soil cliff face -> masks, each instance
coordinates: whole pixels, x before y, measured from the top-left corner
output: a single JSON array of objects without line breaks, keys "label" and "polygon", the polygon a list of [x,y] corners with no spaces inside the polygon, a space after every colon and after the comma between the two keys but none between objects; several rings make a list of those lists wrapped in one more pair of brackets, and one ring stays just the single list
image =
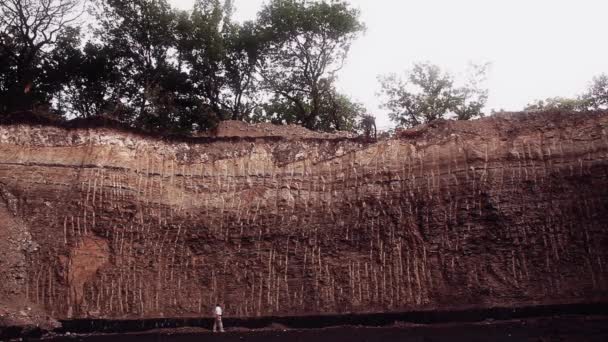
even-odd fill
[{"label": "soil cliff face", "polygon": [[591,301],[608,299],[608,113],[583,115],[540,114],[496,117],[470,122],[440,122],[401,133],[399,138],[373,143],[343,138],[208,138],[188,141],[166,140],[108,129],[74,129],[22,125],[0,126],[0,234],[2,238],[0,305],[21,302],[43,308],[55,318],[208,316],[215,302],[223,303],[229,315],[242,316],[359,312]]}]

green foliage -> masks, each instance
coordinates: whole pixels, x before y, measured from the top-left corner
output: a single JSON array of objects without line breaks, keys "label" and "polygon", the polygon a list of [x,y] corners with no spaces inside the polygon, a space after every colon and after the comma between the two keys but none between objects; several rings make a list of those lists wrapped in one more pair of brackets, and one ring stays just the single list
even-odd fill
[{"label": "green foliage", "polygon": [[595,110],[608,109],[608,74],[603,73],[593,78],[592,82],[589,87],[587,91],[582,95],[582,99],[587,107]]},{"label": "green foliage", "polygon": [[455,114],[457,120],[470,120],[484,115],[482,111],[486,104],[487,103],[489,91],[481,86],[486,80],[487,74],[490,66],[489,62],[482,65],[470,64],[465,85],[454,90],[455,104],[451,109]]},{"label": "green foliage", "polygon": [[256,26],[253,22],[237,23],[232,21],[233,6],[231,1],[225,1],[223,5],[217,0],[199,0],[189,18],[181,17],[178,27],[178,48],[181,60],[185,61],[190,71],[189,75],[198,97],[223,119],[243,120],[248,117],[257,104],[257,81],[256,74],[261,47]]},{"label": "green foliage", "polygon": [[62,86],[55,93],[56,107],[59,113],[71,117],[90,117],[112,111],[112,103],[117,101],[110,100],[116,95],[112,92],[114,84],[120,80],[119,76],[112,64],[113,57],[110,50],[105,46],[88,42],[81,50],[82,40],[80,29],[68,27],[59,34],[55,48],[49,55],[53,65],[51,78]]},{"label": "green foliage", "polygon": [[224,30],[225,53],[224,58],[225,80],[228,91],[223,94],[222,101],[222,105],[224,109],[231,113],[231,120],[245,120],[259,104],[259,79],[257,75],[258,68],[258,64],[262,56],[262,47],[255,23],[246,21],[243,25],[230,22],[225,25]]},{"label": "green foliage", "polygon": [[411,127],[440,118],[447,113],[452,106],[452,91],[453,81],[451,76],[442,73],[439,67],[428,64],[415,64],[406,81],[400,78],[396,74],[380,77],[382,92],[386,99],[383,107],[389,110],[389,118],[400,126]]},{"label": "green foliage", "polygon": [[108,0],[103,3],[103,11],[98,15],[102,27],[96,32],[99,38],[109,50],[115,74],[120,75],[118,79],[114,80],[112,87],[116,93],[116,98],[128,108],[119,118],[125,122],[150,129],[158,128],[164,125],[170,125],[174,120],[155,102],[164,92],[161,83],[166,74],[172,72],[169,52],[174,40],[174,14],[166,0],[136,0],[130,1]]},{"label": "green foliage", "polygon": [[[105,69],[104,75],[98,75],[100,81],[93,87],[86,85],[88,78],[82,78],[86,86],[76,87],[78,94],[94,91],[101,105],[95,105],[96,112],[109,110],[112,116],[128,124],[150,130],[181,132],[212,128],[217,124],[221,110],[219,104],[222,82],[221,75],[222,71],[221,62],[223,56],[222,39],[217,28],[222,17],[218,1],[198,1],[192,13],[174,11],[165,0],[138,0],[132,1],[106,0],[98,14],[101,28],[96,32],[103,44],[96,58],[88,56],[90,61],[100,72]],[[96,45],[87,45],[90,51],[94,52]]]},{"label": "green foliage", "polygon": [[524,109],[526,111],[544,111],[549,110],[572,111],[580,111],[586,109],[586,104],[584,99],[578,98],[553,97],[542,100],[538,100],[531,103],[527,105]]},{"label": "green foliage", "polygon": [[369,114],[363,114],[360,118],[358,125],[359,130],[365,137],[377,139],[377,131],[376,120],[374,116]]},{"label": "green foliage", "polygon": [[367,113],[366,108],[360,103],[355,102],[349,97],[340,93],[333,87],[323,92],[320,101],[320,112],[317,123],[316,129],[322,131],[328,132],[343,131],[353,131],[357,130],[358,121]]},{"label": "green foliage", "polygon": [[[356,131],[358,127],[357,124],[361,117],[366,114],[366,109],[362,104],[355,102],[347,96],[338,92],[333,86],[327,83],[321,83],[321,89],[319,101],[319,114],[316,120],[315,130],[327,132],[344,131]],[[277,124],[301,124],[301,109],[297,103],[277,93],[275,96],[262,106],[260,110],[256,112],[253,118],[253,122],[259,122],[268,121]],[[302,101],[301,105],[307,111],[311,111],[309,102]]]},{"label": "green foliage", "polygon": [[459,120],[468,120],[483,115],[482,110],[487,100],[488,93],[486,89],[482,89],[478,86],[484,81],[488,65],[472,66],[466,85],[458,88],[454,86],[454,77],[450,74],[442,71],[438,66],[427,63],[416,63],[404,80],[395,74],[379,77],[381,92],[385,99],[383,106],[389,110],[389,118],[400,126],[411,127],[434,120],[448,117],[451,113]]},{"label": "green foliage", "polygon": [[60,84],[51,78],[53,66],[45,52],[53,49],[56,43],[58,34],[65,28],[76,21],[81,11],[82,2],[78,0],[39,0],[35,1],[21,0],[5,0],[0,2],[0,62],[0,98],[3,111],[9,111],[29,109],[37,105],[47,103]]},{"label": "green foliage", "polygon": [[17,64],[13,58],[13,52],[16,51],[14,35],[13,36],[3,32],[0,35],[0,62],[0,112],[7,112],[15,109],[14,101],[16,100],[16,95],[23,92],[17,89],[19,80]]},{"label": "green foliage", "polygon": [[[362,105],[336,90],[335,83],[352,43],[364,29],[359,12],[343,0],[268,0],[254,21],[240,23],[233,20],[234,0],[197,0],[191,11],[176,11],[164,0],[5,0],[0,3],[0,112],[47,108],[57,114],[69,117],[87,117],[107,114],[129,125],[155,131],[189,132],[214,128],[220,120],[266,121],[303,125],[311,129],[330,132],[338,130],[358,131],[370,137],[376,134],[375,120]],[[390,118],[401,126],[409,127],[441,118],[467,120],[482,116],[489,92],[482,85],[488,71],[488,65],[472,65],[463,86],[457,86],[452,75],[429,63],[416,63],[404,79],[393,74],[380,77],[385,108],[389,110]],[[577,98],[555,97],[529,104],[527,110],[558,109],[572,111],[608,109],[608,75],[603,74],[594,78],[587,91]],[[96,4],[96,29],[87,31],[77,22],[87,3]]]},{"label": "green foliage", "polygon": [[186,62],[189,69],[189,78],[193,85],[195,95],[216,113],[220,114],[222,110],[221,105],[221,98],[224,81],[222,64],[224,55],[224,46],[222,37],[221,26],[224,15],[220,0],[198,0],[195,4],[194,9],[190,16],[188,23],[183,25],[186,29],[181,32],[178,44],[181,57]]},{"label": "green foliage", "polygon": [[294,123],[301,124],[310,129],[327,129],[329,125],[323,122],[323,101],[332,94],[328,91],[343,63],[352,42],[364,28],[360,22],[358,11],[351,8],[345,1],[320,1],[314,2],[299,0],[272,0],[262,10],[259,15],[259,23],[262,41],[264,45],[264,53],[262,74],[264,87],[285,101],[290,103]]},{"label": "green foliage", "polygon": [[542,100],[537,100],[527,105],[523,110],[530,111],[534,111],[557,110],[575,112],[594,110],[601,110],[608,109],[608,74],[601,74],[593,78],[587,90],[581,95],[574,98],[560,97],[553,97]]},{"label": "green foliage", "polygon": [[[220,120],[271,120],[278,122],[306,124],[310,128],[327,131],[356,129],[357,118],[364,112],[363,107],[335,90],[333,83],[352,41],[363,28],[358,19],[358,13],[343,2],[280,0],[271,1],[260,13],[258,20],[241,23],[232,20],[233,0],[196,0],[192,11],[177,11],[171,8],[167,0],[95,0],[96,29],[82,33],[79,28],[69,26],[73,23],[72,12],[85,0],[8,0],[0,5],[0,56],[5,63],[0,63],[0,100],[2,112],[31,107],[36,103],[52,105],[57,112],[68,117],[85,117],[109,115],[129,125],[150,130],[186,132],[214,127]],[[36,20],[49,30],[32,34],[38,26],[31,26]],[[15,11],[25,4],[27,11]],[[290,83],[299,89],[289,89]]]}]

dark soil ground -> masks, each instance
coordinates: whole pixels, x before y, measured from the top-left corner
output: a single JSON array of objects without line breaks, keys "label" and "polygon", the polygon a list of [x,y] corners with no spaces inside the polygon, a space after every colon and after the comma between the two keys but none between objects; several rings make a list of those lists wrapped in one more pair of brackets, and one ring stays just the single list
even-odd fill
[{"label": "dark soil ground", "polygon": [[179,342],[202,341],[288,341],[292,342],[307,341],[409,341],[423,342],[448,341],[608,341],[608,316],[560,316],[555,317],[502,321],[491,320],[475,323],[458,323],[419,325],[396,323],[390,327],[375,328],[369,327],[338,327],[321,329],[293,330],[281,329],[280,325],[274,329],[254,330],[250,331],[245,328],[231,327],[226,333],[216,334],[200,328],[187,328],[151,331],[144,333],[122,334],[58,336],[45,339],[43,341],[74,341],[97,342],[148,341]]},{"label": "dark soil ground", "polygon": [[31,331],[7,330],[0,334],[0,340],[113,342],[130,341],[171,341],[180,342],[208,340],[217,341],[426,341],[608,341],[608,303],[597,303],[561,304],[538,306],[526,306],[510,308],[474,308],[446,311],[440,310],[366,314],[244,318],[227,317],[224,321],[226,333],[216,335],[210,331],[214,321],[210,318],[173,318],[117,320],[71,320],[61,321],[62,327],[43,337],[44,332],[40,329]]}]

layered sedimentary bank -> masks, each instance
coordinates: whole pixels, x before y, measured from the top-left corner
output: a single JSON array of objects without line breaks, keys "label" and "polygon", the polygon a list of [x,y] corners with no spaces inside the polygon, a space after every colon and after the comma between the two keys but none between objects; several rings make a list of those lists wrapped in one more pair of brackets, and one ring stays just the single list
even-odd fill
[{"label": "layered sedimentary bank", "polygon": [[358,312],[376,312],[602,301],[608,299],[608,113],[574,114],[547,113],[493,117],[471,122],[438,122],[399,134],[396,138],[375,142],[342,137],[278,136],[225,137],[190,139],[164,139],[114,129],[16,125],[0,125],[0,308],[36,307],[54,318],[97,318],[210,316],[212,305],[220,301],[231,316],[289,315]]}]

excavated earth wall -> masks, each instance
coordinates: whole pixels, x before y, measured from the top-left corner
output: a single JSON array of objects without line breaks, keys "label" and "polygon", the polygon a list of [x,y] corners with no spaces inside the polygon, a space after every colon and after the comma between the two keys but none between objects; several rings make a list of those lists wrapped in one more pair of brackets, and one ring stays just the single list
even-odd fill
[{"label": "excavated earth wall", "polygon": [[132,318],[209,316],[215,302],[223,303],[228,315],[241,317],[353,313],[607,301],[608,295],[608,113],[576,114],[545,113],[532,115],[514,114],[468,122],[439,122],[400,133],[398,138],[373,143],[349,138],[260,137],[180,139],[164,139],[114,129],[16,125],[0,125],[0,272],[0,307],[24,305],[40,308],[55,318]]}]

